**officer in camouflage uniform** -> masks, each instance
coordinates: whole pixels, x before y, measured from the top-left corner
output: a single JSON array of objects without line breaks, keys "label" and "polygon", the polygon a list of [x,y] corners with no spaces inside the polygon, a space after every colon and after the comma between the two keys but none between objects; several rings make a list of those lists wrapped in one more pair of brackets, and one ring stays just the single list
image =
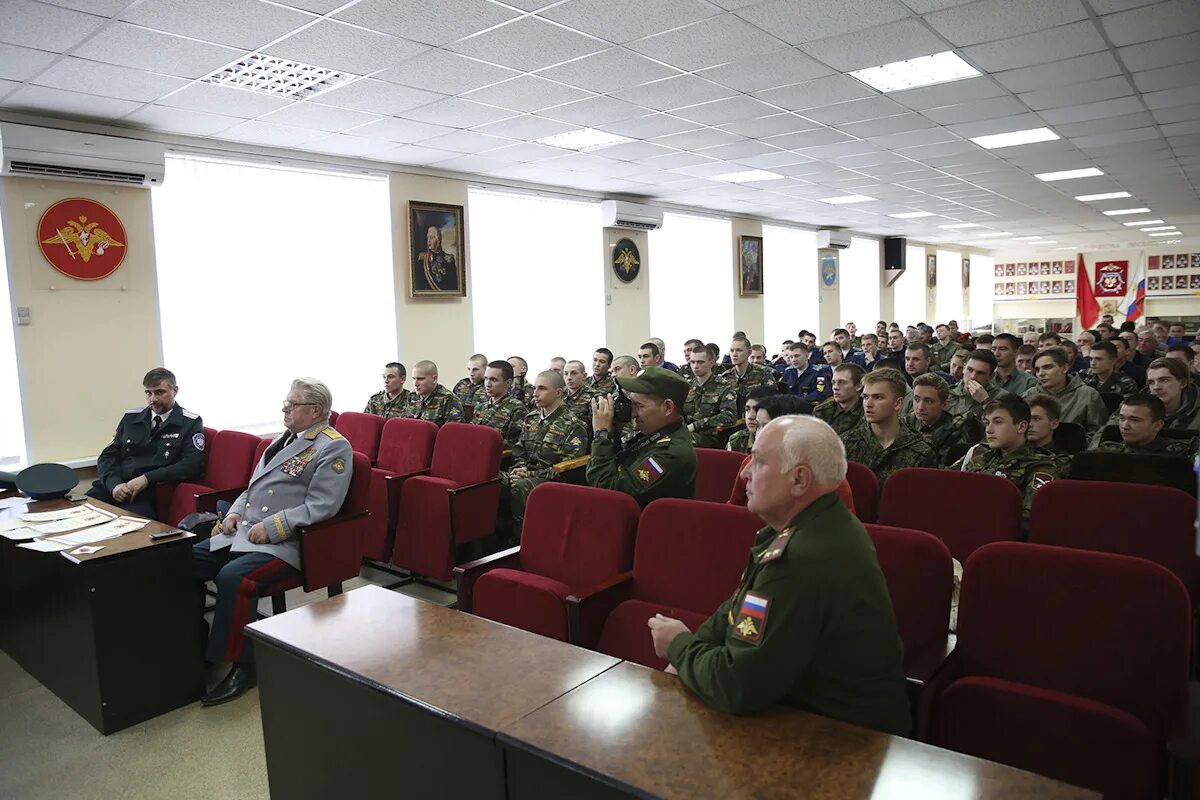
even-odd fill
[{"label": "officer in camouflage uniform", "polygon": [[1125,399],[1117,412],[1122,442],[1101,442],[1097,450],[1138,454],[1172,455],[1191,459],[1196,455],[1197,439],[1190,441],[1164,438],[1160,434],[1164,424],[1165,408],[1161,400],[1153,396],[1137,394]]},{"label": "officer in camouflage uniform", "polygon": [[949,327],[945,324],[938,324],[935,330],[937,338],[937,342],[930,345],[931,360],[933,369],[945,372],[950,372],[950,361],[956,351],[963,349],[953,340]]},{"label": "officer in camouflage uniform", "polygon": [[505,448],[512,448],[521,435],[525,416],[528,412],[523,403],[508,394],[513,377],[512,368],[508,362],[496,360],[486,366],[483,382],[486,390],[477,403],[471,423],[483,425],[494,428],[500,432],[503,438]]},{"label": "officer in camouflage uniform", "polygon": [[859,425],[863,418],[861,391],[864,371],[858,364],[844,363],[835,368],[833,372],[833,397],[814,406],[813,415],[830,425],[839,435],[843,435]]},{"label": "officer in camouflage uniform", "polygon": [[417,363],[414,368],[414,390],[404,407],[402,415],[407,418],[420,419],[433,422],[440,426],[448,422],[463,422],[463,408],[457,397],[438,382],[438,368],[432,361],[424,360]]},{"label": "officer in camouflage uniform", "polygon": [[[594,395],[602,395],[611,394],[616,391],[616,384],[611,372],[614,357],[612,351],[602,347],[593,354],[592,375],[586,379],[585,384]],[[590,407],[588,413],[590,419]]]},{"label": "officer in camouflage uniform", "polygon": [[690,363],[694,377],[689,380],[690,389],[684,405],[683,413],[688,429],[692,434],[694,447],[720,447],[719,429],[731,426],[737,421],[737,394],[728,381],[713,374],[712,369],[714,361],[706,348],[693,351]]},{"label": "officer in camouflage uniform", "polygon": [[369,399],[364,409],[364,413],[380,416],[386,419],[401,417],[405,416],[403,412],[405,405],[409,402],[410,392],[403,388],[406,377],[406,371],[404,365],[399,362],[391,362],[386,365],[383,374],[384,390],[373,395]]},{"label": "officer in camouflage uniform", "polygon": [[467,362],[467,375],[458,381],[453,388],[452,392],[462,405],[475,405],[485,400],[484,372],[487,367],[487,358],[481,354],[473,354]]},{"label": "officer in camouflage uniform", "polygon": [[1090,368],[1079,374],[1084,384],[1103,394],[1108,393],[1118,393],[1124,397],[1128,397],[1138,391],[1137,383],[1128,375],[1117,368],[1117,349],[1111,342],[1100,342],[1093,345],[1090,353],[1091,363]]},{"label": "officer in camouflage uniform", "polygon": [[924,438],[935,454],[938,466],[945,467],[951,463],[950,452],[960,446],[973,444],[978,441],[978,423],[969,415],[955,417],[947,412],[949,386],[943,378],[933,373],[925,373],[914,378],[912,389],[912,412],[903,418],[903,424]]},{"label": "officer in camouflage uniform", "polygon": [[863,378],[863,419],[858,426],[842,435],[847,460],[864,464],[876,474],[881,486],[892,472],[905,467],[938,467],[937,458],[932,448],[922,436],[900,423],[900,412],[908,386],[899,370],[885,367],[874,370]]},{"label": "officer in camouflage uniform", "polygon": [[[694,349],[705,347],[705,343],[698,339],[689,339],[684,343],[685,357],[677,372],[682,378],[689,379],[693,377],[690,365],[690,357]],[[719,375],[724,371],[715,367],[713,372]],[[716,360],[716,355],[713,355],[714,361]],[[717,367],[721,366],[718,363]]]},{"label": "officer in camouflage uniform", "polygon": [[987,403],[1006,392],[994,383],[992,379],[996,368],[996,360],[994,354],[985,350],[974,350],[966,356],[962,369],[962,379],[950,389],[948,412],[955,416],[969,414],[981,419],[984,407]]},{"label": "officer in camouflage uniform", "polygon": [[[748,472],[748,509],[769,523],[757,535],[738,589],[693,634],[683,622],[659,614],[647,620],[656,652],[696,697],[722,712],[741,714],[758,712],[783,704],[894,735],[909,735],[912,721],[906,694],[902,646],[886,582],[867,531],[840,500],[836,490],[846,474],[845,459],[833,430],[811,417],[785,416],[773,420],[760,431]],[[787,460],[788,452],[801,454],[798,464]]]},{"label": "officer in camouflage uniform", "polygon": [[586,386],[586,377],[585,368],[582,362],[577,360],[568,361],[564,369],[565,393],[563,400],[568,409],[587,424],[590,419],[592,401],[596,394]]},{"label": "officer in camouflage uniform", "polygon": [[735,337],[732,341],[729,352],[731,363],[730,368],[721,374],[733,387],[737,392],[739,413],[743,410],[749,391],[758,386],[775,386],[774,372],[769,367],[750,363],[749,358],[752,344],[746,337]]},{"label": "officer in camouflage uniform", "polygon": [[587,483],[591,486],[621,491],[631,495],[642,507],[661,497],[693,498],[694,494],[697,462],[691,434],[684,425],[681,410],[690,388],[688,382],[670,370],[648,366],[634,378],[618,377],[617,384],[629,395],[640,433],[624,444],[613,441],[613,405],[608,397],[596,398],[593,404],[592,424],[595,435],[586,474]]},{"label": "officer in camouflage uniform", "polygon": [[550,369],[538,374],[534,394],[538,409],[525,415],[521,434],[513,448],[512,467],[500,474],[501,485],[510,502],[513,526],[513,536],[519,540],[527,498],[535,485],[556,479],[554,464],[583,455],[587,445],[587,426],[563,403],[564,383],[562,377]]}]

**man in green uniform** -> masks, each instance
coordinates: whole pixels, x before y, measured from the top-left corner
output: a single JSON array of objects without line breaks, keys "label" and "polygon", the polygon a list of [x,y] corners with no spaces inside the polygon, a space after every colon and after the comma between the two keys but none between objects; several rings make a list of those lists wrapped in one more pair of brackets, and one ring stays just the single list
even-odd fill
[{"label": "man in green uniform", "polygon": [[994,338],[992,348],[996,361],[996,368],[991,381],[992,385],[1011,393],[1021,395],[1025,392],[1038,386],[1036,379],[1028,372],[1018,367],[1017,360],[1017,353],[1022,343],[1018,337],[1009,333],[1001,333]]},{"label": "man in green uniform", "polygon": [[1041,452],[1054,458],[1059,468],[1060,477],[1070,473],[1071,454],[1055,442],[1054,435],[1061,422],[1061,407],[1056,399],[1047,394],[1033,394],[1026,401],[1030,408],[1030,421],[1026,436],[1027,442]]},{"label": "man in green uniform", "polygon": [[1139,391],[1136,382],[1129,376],[1117,368],[1118,356],[1116,346],[1109,342],[1099,342],[1092,345],[1090,351],[1090,368],[1080,374],[1081,380],[1088,386],[1101,393],[1119,393],[1125,398]]},{"label": "man in green uniform", "polygon": [[487,367],[488,359],[482,354],[473,354],[467,362],[467,375],[458,381],[453,388],[452,392],[462,405],[475,405],[483,400],[485,395],[484,372]]},{"label": "man in green uniform", "polygon": [[961,380],[950,389],[948,411],[955,416],[969,414],[981,419],[984,406],[991,400],[1006,392],[992,382],[997,363],[997,359],[991,351],[983,350],[970,351],[963,364]]},{"label": "man in green uniform", "polygon": [[448,422],[463,422],[463,408],[457,397],[438,382],[438,368],[434,362],[427,360],[421,360],[414,367],[414,389],[403,409],[402,417],[431,421],[440,426]]},{"label": "man in green uniform", "polygon": [[950,360],[956,351],[962,348],[954,341],[949,328],[946,324],[938,324],[935,329],[937,341],[930,346],[933,369],[949,373],[950,367]]},{"label": "man in green uniform", "polygon": [[592,424],[595,435],[586,472],[587,483],[594,487],[611,489],[629,494],[643,507],[659,497],[693,498],[696,474],[696,457],[691,434],[683,424],[682,408],[690,388],[688,382],[670,370],[649,366],[633,378],[617,377],[617,384],[629,397],[640,433],[622,445],[613,440],[613,405],[611,396],[598,397],[593,401]]},{"label": "man in green uniform", "polygon": [[731,367],[721,376],[728,379],[737,392],[739,412],[743,408],[749,391],[757,386],[775,386],[774,372],[767,367],[750,363],[751,342],[746,337],[735,337],[732,341],[729,352]]},{"label": "man in green uniform", "polygon": [[937,458],[932,448],[921,435],[900,423],[900,411],[904,401],[907,385],[899,371],[885,367],[873,371],[863,377],[863,420],[858,426],[842,435],[847,459],[866,465],[877,475],[881,486],[893,471],[906,467],[938,467]]},{"label": "man in green uniform", "polygon": [[[627,355],[622,355],[614,359],[610,373],[614,380],[613,394],[617,391],[615,380],[622,377],[634,377],[642,370],[637,358]],[[624,442],[630,440],[639,433],[636,421],[631,419],[622,426],[619,432],[619,441]]]},{"label": "man in green uniform", "polygon": [[1164,424],[1165,409],[1158,397],[1136,394],[1125,399],[1118,410],[1121,442],[1101,442],[1097,450],[1141,454],[1172,455],[1191,458],[1195,455],[1196,440],[1189,441],[1170,439],[1159,436]]},{"label": "man in green uniform", "polygon": [[[680,367],[678,374],[686,379],[691,378],[692,376],[690,365],[690,359],[692,351],[696,348],[703,348],[706,344],[698,339],[688,339],[684,344],[685,357]],[[713,370],[719,372],[718,370]]]},{"label": "man in green uniform", "polygon": [[494,428],[502,434],[505,448],[512,448],[520,436],[527,410],[522,402],[509,395],[513,374],[511,365],[506,361],[497,360],[488,364],[485,370],[483,382],[485,387],[485,393],[477,403],[471,423],[483,425]]},{"label": "man in green uniform", "polygon": [[694,446],[709,448],[720,447],[719,429],[731,426],[737,421],[737,394],[727,379],[713,375],[714,360],[705,347],[692,352],[690,364],[694,376],[689,380],[690,388],[683,411],[688,430],[692,433]]},{"label": "man in green uniform", "polygon": [[411,393],[404,387],[406,372],[404,365],[398,361],[386,364],[383,375],[384,390],[373,395],[369,399],[364,409],[364,413],[381,416],[386,419],[405,416],[403,412],[405,405],[408,401]]},{"label": "man in green uniform", "polygon": [[1164,429],[1188,430],[1200,433],[1200,388],[1191,382],[1190,372],[1186,364],[1177,359],[1159,358],[1152,362],[1147,371],[1147,392],[1161,401],[1165,408]]},{"label": "man in green uniform", "polygon": [[905,687],[902,646],[886,583],[870,538],[864,527],[839,499],[836,490],[846,474],[846,461],[838,438],[829,426],[810,417],[783,415],[759,431],[747,475],[748,508],[768,523],[757,535],[738,589],[693,634],[681,621],[659,615],[647,620],[655,649],[690,691],[717,710],[740,714],[761,711],[782,703],[843,721],[897,735],[909,735],[912,723]]},{"label": "man in green uniform", "polygon": [[[978,423],[968,415],[956,417],[948,413],[949,386],[942,377],[933,373],[926,373],[914,379],[910,397],[912,412],[903,417],[903,422],[909,429],[923,437],[934,452],[938,466],[945,467],[952,462],[951,453],[955,448],[978,442]],[[973,424],[977,427],[975,433],[970,429]]]},{"label": "man in green uniform", "polygon": [[1089,436],[1098,432],[1105,424],[1109,416],[1105,405],[1098,392],[1085,384],[1078,375],[1069,374],[1070,358],[1062,348],[1052,347],[1037,354],[1034,362],[1035,374],[1040,385],[1039,389],[1027,391],[1023,396],[1028,398],[1036,394],[1045,393],[1055,398],[1061,406],[1061,421],[1077,423],[1083,426]]},{"label": "man in green uniform", "polygon": [[833,371],[833,396],[815,406],[813,412],[814,416],[829,424],[839,435],[843,435],[861,422],[863,415],[861,392],[863,378],[866,373],[858,364],[839,364]]},{"label": "man in green uniform", "polygon": [[586,385],[594,394],[610,394],[616,391],[615,381],[611,373],[614,357],[611,350],[601,347],[593,354],[592,369],[592,375],[587,378]]},{"label": "man in green uniform", "polygon": [[586,426],[563,402],[565,387],[562,377],[555,372],[548,370],[538,374],[533,392],[537,409],[525,416],[521,434],[514,446],[511,469],[500,473],[501,486],[509,498],[513,525],[512,535],[519,539],[528,495],[537,484],[556,479],[553,464],[580,456],[585,452],[587,436]]},{"label": "man in green uniform", "polygon": [[534,408],[533,388],[525,379],[528,372],[528,365],[525,359],[519,356],[514,356],[507,359],[514,372],[513,384],[510,390],[510,394],[523,403],[529,409]]},{"label": "man in green uniform", "polygon": [[586,423],[590,419],[592,399],[597,395],[586,384],[586,372],[583,363],[577,360],[568,361],[564,369],[563,377],[565,382],[565,394],[563,401],[570,411]]},{"label": "man in green uniform", "polygon": [[757,413],[759,403],[763,398],[780,394],[776,389],[768,387],[757,387],[748,394],[745,411],[743,417],[744,425],[732,434],[727,443],[726,449],[731,451],[749,454],[753,445],[756,432],[758,428]]}]

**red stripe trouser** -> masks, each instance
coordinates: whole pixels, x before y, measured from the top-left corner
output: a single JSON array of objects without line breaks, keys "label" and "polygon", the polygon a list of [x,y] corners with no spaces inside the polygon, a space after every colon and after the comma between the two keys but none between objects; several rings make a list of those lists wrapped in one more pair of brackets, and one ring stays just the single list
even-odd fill
[{"label": "red stripe trouser", "polygon": [[217,588],[217,600],[206,652],[206,659],[213,662],[253,662],[253,648],[244,635],[244,625],[257,620],[258,598],[269,593],[272,585],[297,574],[297,570],[285,562],[267,553],[233,553],[230,548],[211,550],[207,539],[194,544],[193,558],[197,576],[202,583],[213,579]]}]

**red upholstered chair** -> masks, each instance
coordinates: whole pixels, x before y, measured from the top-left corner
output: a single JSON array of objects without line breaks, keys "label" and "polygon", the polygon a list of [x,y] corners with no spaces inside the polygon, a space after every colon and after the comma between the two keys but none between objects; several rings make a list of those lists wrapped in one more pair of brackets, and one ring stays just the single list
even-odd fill
[{"label": "red upholstered chair", "polygon": [[401,489],[400,504],[401,511],[397,523],[391,563],[413,574],[446,581],[452,580],[458,545],[489,535],[494,530],[500,497],[499,468],[503,439],[498,431],[486,426],[448,422],[440,428],[437,435],[429,474],[408,478]]},{"label": "red upholstered chair", "polygon": [[[747,481],[739,470],[729,497],[726,502],[731,505],[746,506],[748,501],[746,489]],[[844,504],[852,513],[856,513],[855,500],[850,484],[846,478],[837,488],[837,492]],[[746,455],[742,465],[743,470],[751,457]]]},{"label": "red upholstered chair", "polygon": [[737,452],[707,448],[696,448],[697,466],[694,499],[703,501],[723,503],[729,498],[746,456]]},{"label": "red upholstered chair", "polygon": [[339,417],[339,412],[333,411],[331,409],[329,419],[329,425],[336,428]]},{"label": "red upholstered chair", "polygon": [[[879,524],[917,529],[934,534],[946,544],[953,557],[964,563],[975,549],[990,542],[1020,540],[1021,533],[1022,498],[1016,486],[1005,478],[993,475],[926,468],[904,468],[892,473],[884,484],[878,517]],[[970,506],[963,505],[962,498],[970,498]]]},{"label": "red upholstered chair", "polygon": [[1180,731],[1187,698],[1190,608],[1186,589],[1172,573],[1160,565],[1126,556],[1041,545],[1005,542],[981,546],[966,563],[961,592],[955,651],[929,687],[934,698],[928,727],[935,744],[1103,792],[1108,800],[1164,797],[1167,741]]},{"label": "red upholstered chair", "polygon": [[208,480],[209,465],[212,460],[212,452],[218,432],[215,428],[204,427],[205,447],[205,471],[194,481],[177,483],[173,482],[158,484],[154,487],[157,519],[169,525],[176,525],[184,516],[195,511],[195,495],[210,490]]},{"label": "red upholstered chair", "polygon": [[261,438],[256,448],[251,467],[251,476],[261,462],[266,451],[274,440],[274,437],[266,436]]},{"label": "red upholstered chair", "polygon": [[879,495],[879,479],[866,465],[852,461],[848,461],[846,479],[849,483],[854,497],[854,504],[852,508],[859,520],[865,523],[875,523],[878,517]]},{"label": "red upholstered chair", "polygon": [[350,443],[353,449],[366,455],[372,464],[376,463],[379,452],[381,435],[385,420],[380,416],[355,412],[343,412],[338,417],[338,424],[336,428]]},{"label": "red upholstered chair", "polygon": [[550,482],[537,485],[528,498],[520,546],[456,568],[459,609],[565,642],[568,637],[566,597],[629,571],[633,565],[634,540],[641,509],[631,496],[622,492]]},{"label": "red upholstered chair", "polygon": [[391,554],[401,487],[407,478],[427,473],[430,467],[438,428],[436,424],[425,420],[394,418],[386,421],[383,426],[376,463],[371,479],[370,500],[371,514],[366,523],[365,558],[377,561],[387,561]]},{"label": "red upholstered chair", "polygon": [[739,577],[748,562],[749,550],[763,521],[743,507],[692,500],[660,499],[645,507],[639,521],[632,572],[568,599],[572,642],[624,659],[662,670],[667,664],[655,655],[646,621],[657,613],[680,619],[692,630],[706,620],[737,588]]}]

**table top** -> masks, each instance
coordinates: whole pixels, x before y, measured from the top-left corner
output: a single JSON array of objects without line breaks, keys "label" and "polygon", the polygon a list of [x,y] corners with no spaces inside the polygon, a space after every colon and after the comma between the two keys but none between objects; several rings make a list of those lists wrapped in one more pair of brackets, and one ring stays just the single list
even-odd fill
[{"label": "table top", "polygon": [[902,800],[919,797],[1078,799],[1100,797],[1096,793],[1063,784],[1031,773],[796,710],[781,708],[750,716],[734,716],[715,711],[696,699],[675,676],[625,662],[499,731],[502,744],[531,752],[638,794],[667,798],[720,797],[738,799],[790,795],[785,787],[803,787],[804,798]]},{"label": "table top", "polygon": [[[166,539],[150,540],[150,534],[176,530],[174,526],[152,520],[144,528],[96,544],[102,548],[93,554],[72,554],[74,548],[45,555],[55,556],[59,555],[76,563],[85,563],[151,547],[167,546],[183,540],[194,541],[194,535],[187,533]],[[92,498],[82,498],[77,500],[65,499],[34,501],[0,510],[0,520],[15,518],[24,513],[50,511],[81,504],[85,502],[119,516],[128,515],[122,509]],[[0,497],[18,496],[17,492],[4,492]],[[15,546],[16,542],[0,537],[0,541],[7,542]]]},{"label": "table top", "polygon": [[494,732],[620,663],[617,659],[374,586],[367,586],[250,624],[247,629],[255,640],[276,645],[387,693],[487,732]]}]

